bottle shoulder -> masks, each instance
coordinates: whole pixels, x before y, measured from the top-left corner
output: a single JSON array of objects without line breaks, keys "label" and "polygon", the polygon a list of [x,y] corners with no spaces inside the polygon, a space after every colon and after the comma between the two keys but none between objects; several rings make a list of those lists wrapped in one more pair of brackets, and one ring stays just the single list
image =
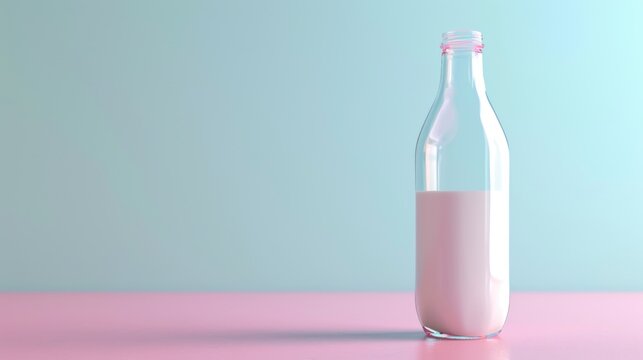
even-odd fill
[{"label": "bottle shoulder", "polygon": [[418,145],[428,143],[439,145],[446,145],[460,138],[484,137],[489,140],[506,141],[505,135],[497,115],[486,95],[472,99],[438,97],[431,107],[421,129],[418,139]]}]

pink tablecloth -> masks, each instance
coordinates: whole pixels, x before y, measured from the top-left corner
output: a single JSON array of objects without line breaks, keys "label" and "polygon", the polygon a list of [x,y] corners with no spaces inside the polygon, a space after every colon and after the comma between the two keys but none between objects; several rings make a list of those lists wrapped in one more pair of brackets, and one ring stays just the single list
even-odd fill
[{"label": "pink tablecloth", "polygon": [[493,339],[472,341],[433,340],[425,338],[416,320],[412,293],[185,293],[181,294],[137,293],[40,293],[36,294],[0,294],[0,359],[183,359],[547,359],[643,359],[643,293],[513,293],[508,323],[501,335]]}]

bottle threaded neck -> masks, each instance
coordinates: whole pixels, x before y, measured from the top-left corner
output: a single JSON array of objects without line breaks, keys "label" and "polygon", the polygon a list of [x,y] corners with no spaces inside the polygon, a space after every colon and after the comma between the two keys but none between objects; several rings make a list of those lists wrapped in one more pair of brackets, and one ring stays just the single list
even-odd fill
[{"label": "bottle threaded neck", "polygon": [[441,48],[443,54],[448,53],[452,53],[455,51],[472,51],[477,53],[481,53],[484,46],[482,39],[482,33],[478,31],[466,30],[456,30],[454,31],[449,31],[442,34],[442,41]]}]

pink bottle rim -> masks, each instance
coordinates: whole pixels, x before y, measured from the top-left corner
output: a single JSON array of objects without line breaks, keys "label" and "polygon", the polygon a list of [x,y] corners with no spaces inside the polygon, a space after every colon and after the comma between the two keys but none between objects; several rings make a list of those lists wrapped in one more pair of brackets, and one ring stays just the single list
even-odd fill
[{"label": "pink bottle rim", "polygon": [[442,34],[442,43],[441,45],[442,53],[450,53],[454,50],[467,50],[481,53],[484,47],[482,34],[480,31],[470,30],[456,30],[452,31],[449,31]]}]

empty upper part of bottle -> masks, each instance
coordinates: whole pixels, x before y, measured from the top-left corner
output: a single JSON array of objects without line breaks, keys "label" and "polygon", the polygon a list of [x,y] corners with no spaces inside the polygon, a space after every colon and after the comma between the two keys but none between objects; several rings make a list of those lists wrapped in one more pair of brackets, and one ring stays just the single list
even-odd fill
[{"label": "empty upper part of bottle", "polygon": [[486,88],[484,81],[482,57],[482,50],[484,46],[481,32],[477,31],[462,30],[443,32],[441,45],[442,53],[442,68],[440,86],[445,92],[452,91],[457,87],[461,93],[468,89],[472,89],[477,92],[484,93]]}]

